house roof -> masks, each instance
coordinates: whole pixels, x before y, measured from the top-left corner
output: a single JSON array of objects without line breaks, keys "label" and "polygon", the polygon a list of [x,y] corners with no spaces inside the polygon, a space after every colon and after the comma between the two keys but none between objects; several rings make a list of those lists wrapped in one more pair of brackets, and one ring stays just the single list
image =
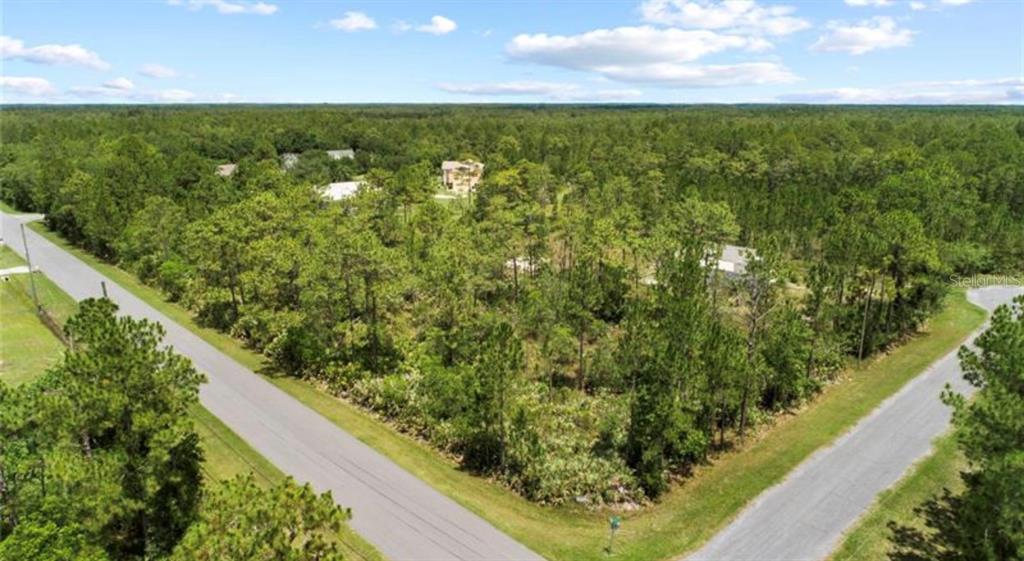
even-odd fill
[{"label": "house roof", "polygon": [[237,168],[237,164],[230,163],[228,164],[218,165],[216,169],[216,174],[223,177],[227,177],[233,175]]},{"label": "house roof", "polygon": [[749,258],[754,257],[754,251],[749,248],[727,244],[724,244],[721,256],[718,261],[717,268],[725,272],[732,273],[741,274],[745,273],[746,268]]},{"label": "house roof", "polygon": [[337,182],[331,183],[321,189],[325,198],[335,201],[353,196],[358,190],[362,182],[358,181],[348,181],[344,182]]},{"label": "house roof", "polygon": [[473,161],[444,161],[442,164],[442,170],[454,170],[465,169],[482,170],[484,166],[482,163]]},{"label": "house roof", "polygon": [[355,157],[354,149],[348,148],[350,149],[343,149],[327,150],[326,152],[330,158],[337,160],[345,158],[351,159]]}]

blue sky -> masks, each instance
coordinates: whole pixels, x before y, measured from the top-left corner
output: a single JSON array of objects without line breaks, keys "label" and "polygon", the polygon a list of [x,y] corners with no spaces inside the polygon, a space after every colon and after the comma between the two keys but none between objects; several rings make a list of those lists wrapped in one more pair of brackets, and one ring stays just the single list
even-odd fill
[{"label": "blue sky", "polygon": [[312,102],[651,102],[1024,103],[1024,0],[809,0],[787,1],[637,0],[633,1],[375,2],[265,0],[54,1],[4,0],[0,24],[4,103]]}]

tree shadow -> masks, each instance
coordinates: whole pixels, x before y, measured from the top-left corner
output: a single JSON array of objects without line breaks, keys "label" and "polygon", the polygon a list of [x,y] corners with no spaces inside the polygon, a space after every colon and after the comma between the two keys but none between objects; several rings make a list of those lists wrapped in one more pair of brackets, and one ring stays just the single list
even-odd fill
[{"label": "tree shadow", "polygon": [[963,500],[951,492],[948,488],[944,488],[942,494],[931,498],[913,509],[918,519],[923,523],[923,527],[900,524],[890,521],[888,525],[891,534],[889,539],[892,547],[888,555],[890,561],[966,561],[957,545],[959,531],[958,516]]}]

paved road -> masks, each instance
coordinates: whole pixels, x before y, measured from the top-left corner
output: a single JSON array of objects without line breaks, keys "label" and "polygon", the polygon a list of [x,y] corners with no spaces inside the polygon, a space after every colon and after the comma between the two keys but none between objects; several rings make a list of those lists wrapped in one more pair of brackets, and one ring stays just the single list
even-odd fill
[{"label": "paved road", "polygon": [[[393,561],[492,560],[538,560],[542,558],[455,502],[436,491],[310,409],[222,353],[62,249],[26,228],[32,263],[76,300],[101,295],[101,281],[106,281],[109,297],[118,304],[123,314],[160,322],[167,332],[165,342],[190,359],[210,380],[199,391],[202,404],[281,470],[321,491],[330,490],[339,503],[353,509],[352,527]],[[27,216],[1,214],[3,237],[12,249],[23,255],[19,225]]]},{"label": "paved road", "polygon": [[[688,559],[694,561],[807,561],[824,559],[837,545],[842,535],[873,502],[877,494],[895,483],[910,466],[929,452],[932,440],[949,427],[950,411],[938,398],[946,382],[962,393],[970,388],[962,378],[955,351],[951,352],[887,400],[831,446],[819,450],[788,475],[782,483],[764,492],[732,523]],[[989,310],[1009,301],[1024,290],[1018,287],[988,287],[968,292],[971,301]]]}]

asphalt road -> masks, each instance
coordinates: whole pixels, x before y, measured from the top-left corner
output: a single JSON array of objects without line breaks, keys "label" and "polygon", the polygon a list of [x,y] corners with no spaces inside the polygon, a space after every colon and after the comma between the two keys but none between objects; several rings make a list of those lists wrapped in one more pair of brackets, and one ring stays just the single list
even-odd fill
[{"label": "asphalt road", "polygon": [[[830,446],[819,450],[789,474],[783,482],[761,494],[728,526],[688,559],[694,561],[808,561],[824,559],[837,546],[842,535],[872,504],[876,495],[896,482],[914,462],[928,454],[933,439],[948,429],[951,412],[940,400],[940,394],[947,382],[963,394],[971,388],[963,379],[955,350],[932,365]],[[987,287],[969,291],[971,302],[990,310],[1024,292],[1021,287]]]},{"label": "asphalt road", "polygon": [[[26,228],[32,263],[76,300],[101,296],[101,281],[105,281],[109,297],[117,303],[123,315],[160,322],[166,330],[165,342],[194,363],[209,379],[200,389],[201,403],[270,461],[299,481],[311,483],[318,491],[330,490],[338,503],[354,510],[351,526],[393,561],[420,560],[538,560],[542,558],[475,515],[435,490],[304,405],[227,356],[62,249]],[[24,255],[19,225],[27,216],[1,214],[3,236],[7,244],[20,255]]]}]

